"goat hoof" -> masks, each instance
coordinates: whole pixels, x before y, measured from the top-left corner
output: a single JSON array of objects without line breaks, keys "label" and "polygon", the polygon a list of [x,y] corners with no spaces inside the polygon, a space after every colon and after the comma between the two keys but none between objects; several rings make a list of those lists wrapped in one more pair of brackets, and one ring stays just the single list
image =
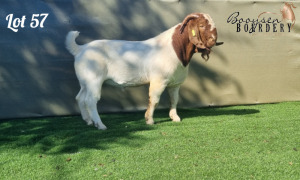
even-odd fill
[{"label": "goat hoof", "polygon": [[100,130],[106,130],[108,128],[106,126],[102,124],[103,125],[97,125],[96,127]]},{"label": "goat hoof", "polygon": [[153,119],[151,122],[151,120],[147,120],[146,123],[148,125],[153,125],[154,123]]},{"label": "goat hoof", "polygon": [[93,121],[91,119],[87,118],[83,118],[83,119],[87,124],[88,125],[92,125],[93,123]]},{"label": "goat hoof", "polygon": [[100,130],[105,130],[108,128],[102,123],[95,123],[95,127],[99,129]]},{"label": "goat hoof", "polygon": [[181,122],[181,120],[179,116],[175,117],[173,117],[172,120],[174,122]]},{"label": "goat hoof", "polygon": [[102,126],[97,128],[100,130],[106,130],[108,128],[106,126]]},{"label": "goat hoof", "polygon": [[92,121],[87,121],[87,125],[89,126],[94,124],[93,123]]},{"label": "goat hoof", "polygon": [[173,122],[180,122],[181,120],[181,118],[176,114],[170,114],[170,118],[171,118]]}]

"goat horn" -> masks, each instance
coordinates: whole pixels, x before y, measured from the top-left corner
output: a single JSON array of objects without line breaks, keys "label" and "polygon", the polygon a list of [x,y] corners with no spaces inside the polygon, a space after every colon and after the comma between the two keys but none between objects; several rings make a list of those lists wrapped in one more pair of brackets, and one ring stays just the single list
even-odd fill
[{"label": "goat horn", "polygon": [[216,46],[218,46],[224,44],[224,42],[216,42]]},{"label": "goat horn", "polygon": [[192,13],[194,14],[191,14],[186,17],[185,18],[182,23],[180,30],[181,35],[182,34],[184,29],[188,22],[192,19],[199,18],[199,15],[195,14],[197,13]]}]

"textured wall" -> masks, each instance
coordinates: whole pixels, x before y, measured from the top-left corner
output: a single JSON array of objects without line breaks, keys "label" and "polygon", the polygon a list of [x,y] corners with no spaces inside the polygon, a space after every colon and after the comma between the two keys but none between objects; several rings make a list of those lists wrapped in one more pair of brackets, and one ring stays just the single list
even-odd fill
[{"label": "textured wall", "polygon": [[[73,66],[73,58],[64,47],[64,40],[68,31],[77,30],[81,32],[78,42],[82,44],[97,39],[143,40],[154,36],[182,21],[187,14],[194,12],[210,13],[215,22],[218,30],[219,40],[226,42],[223,46],[215,47],[208,62],[203,61],[200,55],[194,55],[191,63],[189,76],[180,91],[180,107],[219,105],[248,104],[300,100],[300,64],[299,37],[300,27],[297,18],[300,17],[300,1],[292,1],[297,8],[292,8],[296,18],[294,27],[288,29],[287,18],[283,19],[280,10],[284,8],[285,3],[278,1],[220,1],[182,0],[178,2],[170,0],[37,0],[1,0],[0,5],[0,118],[33,117],[55,115],[79,114],[75,98],[79,88]],[[106,85],[103,90],[103,95],[99,105],[100,112],[146,109],[148,97],[147,86],[132,88],[120,89]],[[10,14],[21,20],[25,15],[24,27],[15,32],[8,28],[8,22],[5,17]],[[32,14],[49,13],[44,23],[44,28],[30,28]],[[262,12],[272,12],[277,14],[266,13],[262,14],[259,20],[278,19],[278,22],[260,22],[256,28],[256,32],[249,33],[252,23],[246,20],[255,20]],[[160,103],[160,107],[167,107],[169,102],[165,93]],[[234,15],[230,21],[229,16],[235,12],[239,12],[239,16],[235,18],[241,23],[234,23]],[[267,25],[271,27],[267,33]]]}]

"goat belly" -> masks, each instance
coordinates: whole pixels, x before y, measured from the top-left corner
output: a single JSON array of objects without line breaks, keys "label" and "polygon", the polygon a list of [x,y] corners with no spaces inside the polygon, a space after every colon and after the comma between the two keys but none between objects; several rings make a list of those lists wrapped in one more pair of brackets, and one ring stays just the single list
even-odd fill
[{"label": "goat belly", "polygon": [[135,86],[145,84],[149,82],[147,76],[148,76],[146,71],[145,71],[143,67],[143,63],[128,63],[128,61],[123,61],[119,60],[121,61],[114,61],[113,63],[109,63],[107,66],[108,66],[108,70],[107,79],[109,84],[109,81],[111,85],[126,86]]},{"label": "goat belly", "polygon": [[150,83],[148,82],[150,81],[141,80],[143,79],[138,80],[137,78],[137,80],[129,81],[115,81],[115,79],[107,79],[105,82],[106,84],[117,87],[129,87],[140,86],[146,84]]},{"label": "goat belly", "polygon": [[107,83],[116,86],[136,86],[148,83],[149,82],[148,78],[148,74],[146,66],[148,60],[152,50],[153,50],[152,46],[142,41],[141,42],[137,41],[108,41],[105,48],[108,56],[107,63],[108,74],[107,75]]}]

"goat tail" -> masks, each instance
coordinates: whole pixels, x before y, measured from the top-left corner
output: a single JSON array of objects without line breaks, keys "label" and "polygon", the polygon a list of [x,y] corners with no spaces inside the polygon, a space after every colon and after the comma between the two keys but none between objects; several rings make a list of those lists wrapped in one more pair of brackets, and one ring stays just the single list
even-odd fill
[{"label": "goat tail", "polygon": [[79,32],[77,31],[71,31],[67,34],[65,43],[66,47],[71,54],[75,56],[80,52],[80,45],[77,44],[75,40],[79,35]]}]

